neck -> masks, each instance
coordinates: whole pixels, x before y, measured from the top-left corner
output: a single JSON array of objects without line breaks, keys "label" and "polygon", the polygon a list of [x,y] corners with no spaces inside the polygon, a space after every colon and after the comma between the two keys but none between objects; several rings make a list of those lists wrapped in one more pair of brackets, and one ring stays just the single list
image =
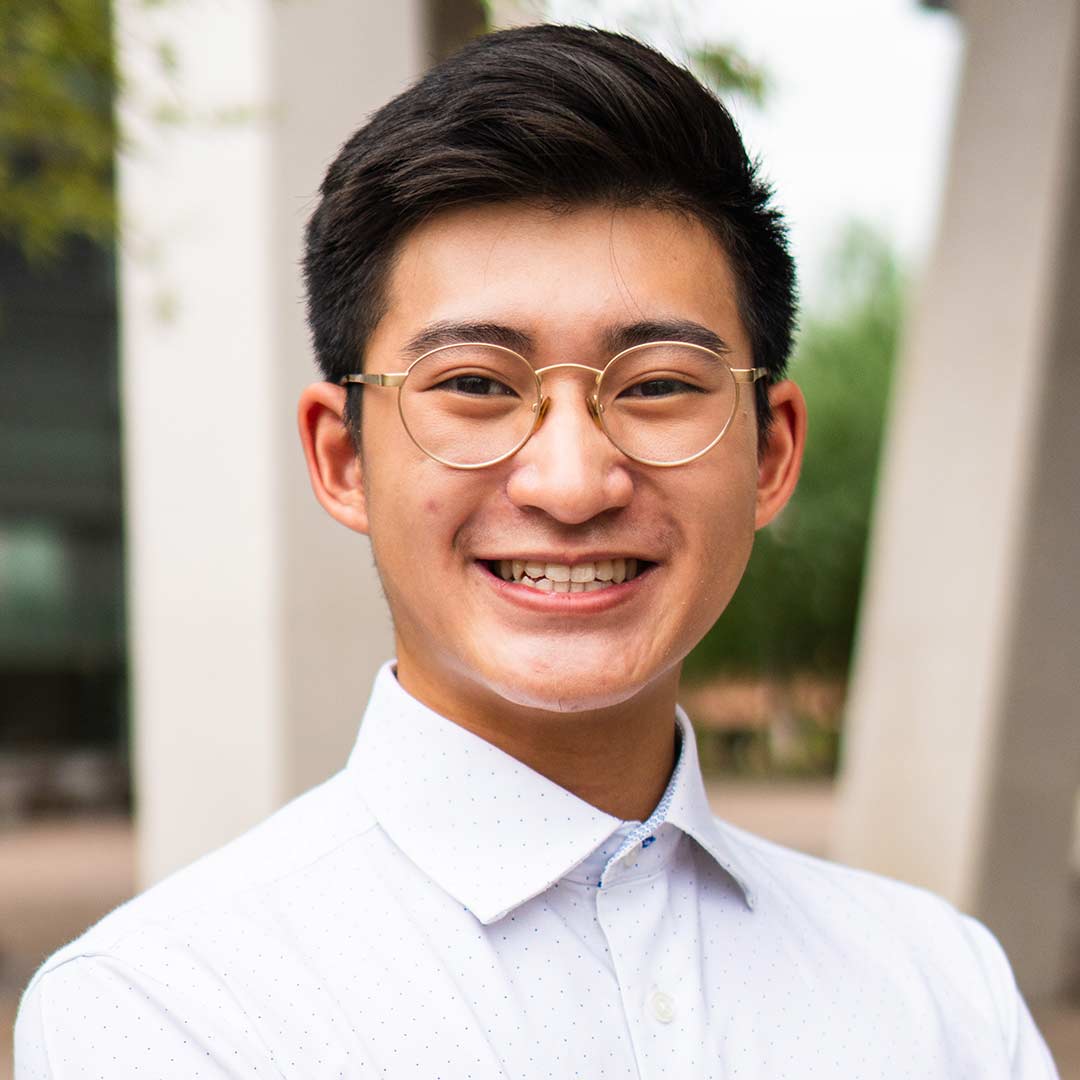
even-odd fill
[{"label": "neck", "polygon": [[646,820],[661,799],[676,761],[675,707],[680,668],[676,667],[626,701],[610,706],[576,712],[555,712],[513,704],[484,686],[443,675],[434,678],[399,652],[397,676],[402,688],[423,704],[500,749],[598,809],[623,820]]}]

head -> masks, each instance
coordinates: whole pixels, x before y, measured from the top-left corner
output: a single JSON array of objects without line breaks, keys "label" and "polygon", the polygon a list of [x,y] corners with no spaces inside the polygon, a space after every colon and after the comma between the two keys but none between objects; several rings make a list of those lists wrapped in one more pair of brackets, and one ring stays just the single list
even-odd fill
[{"label": "head", "polygon": [[[794,328],[794,275],[783,226],[725,108],[692,75],[631,38],[578,28],[538,26],[490,35],[471,44],[379,111],[347,142],[328,171],[308,232],[305,262],[309,318],[323,376],[301,400],[301,431],[317,496],[335,519],[370,536],[397,633],[399,662],[465,694],[552,714],[618,705],[676,678],[680,661],[726,606],[746,565],[754,531],[778,512],[795,484],[803,437],[802,397],[783,377]],[[767,376],[745,390],[728,435],[698,461],[667,470],[628,460],[596,427],[585,408],[588,374],[569,367],[544,376],[551,407],[538,431],[514,457],[479,471],[457,471],[428,457],[412,443],[398,418],[395,389],[338,386],[347,373],[404,371],[411,343],[448,324],[470,326],[514,343],[536,369],[569,361],[602,368],[613,342],[653,325],[665,336],[692,325],[726,342],[731,367],[765,368]],[[645,571],[623,588],[597,591],[588,602],[525,595],[490,572],[500,558],[583,565],[634,556]]]},{"label": "head", "polygon": [[[527,201],[565,210],[591,204],[668,209],[697,219],[714,234],[734,272],[740,311],[757,366],[768,368],[773,382],[782,378],[791,346],[795,315],[795,275],[780,214],[770,206],[770,192],[749,160],[732,119],[718,99],[687,72],[643,44],[623,35],[563,26],[542,25],[497,33],[478,39],[385,106],[346,142],[323,181],[322,199],[309,224],[305,262],[309,318],[318,361],[325,379],[333,381],[356,369],[369,339],[387,309],[390,271],[402,238],[429,217],[456,206]],[[757,421],[763,438],[771,419],[766,384],[757,388]],[[349,394],[351,428],[357,435],[362,390]]]}]

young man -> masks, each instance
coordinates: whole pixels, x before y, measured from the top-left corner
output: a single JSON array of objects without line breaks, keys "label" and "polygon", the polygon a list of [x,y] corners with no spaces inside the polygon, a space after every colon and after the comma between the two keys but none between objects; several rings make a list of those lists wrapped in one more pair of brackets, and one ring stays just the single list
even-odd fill
[{"label": "young man", "polygon": [[759,529],[782,509],[796,482],[805,434],[803,397],[783,375],[793,327],[793,272],[781,224],[724,108],[689,75],[638,43],[608,34],[549,26],[506,32],[478,41],[378,112],[331,165],[308,234],[309,315],[324,376],[300,400],[300,429],[315,494],[331,516],[370,539],[395,626],[397,658],[380,672],[348,768],[237,841],[121,908],[47,963],[27,991],[18,1026],[19,1080],[40,1076],[541,1077],[1053,1077],[1055,1071],[993,936],[930,893],[788,851],[711,817],[688,723],[675,706],[681,661],[730,601]]}]

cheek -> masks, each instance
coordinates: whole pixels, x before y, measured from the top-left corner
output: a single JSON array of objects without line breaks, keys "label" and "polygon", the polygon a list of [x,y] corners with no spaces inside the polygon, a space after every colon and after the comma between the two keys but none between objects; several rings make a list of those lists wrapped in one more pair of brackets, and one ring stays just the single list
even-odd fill
[{"label": "cheek", "polygon": [[700,561],[697,569],[700,582],[707,587],[711,596],[722,597],[724,605],[743,574],[753,545],[756,501],[756,474],[743,469],[744,475],[726,473],[716,476],[708,496],[700,497],[696,505],[701,508],[695,524],[697,539],[694,555]]},{"label": "cheek", "polygon": [[410,576],[416,583],[444,573],[457,564],[463,534],[481,511],[489,494],[484,476],[449,469],[425,457],[416,460],[405,458],[399,467],[382,471],[374,479],[374,497],[371,509],[371,535],[377,558],[387,568],[406,562],[411,566]]}]

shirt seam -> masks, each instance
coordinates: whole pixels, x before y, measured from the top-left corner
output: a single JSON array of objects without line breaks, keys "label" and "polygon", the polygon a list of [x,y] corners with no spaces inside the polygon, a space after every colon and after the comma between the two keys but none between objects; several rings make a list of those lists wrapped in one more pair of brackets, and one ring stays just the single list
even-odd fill
[{"label": "shirt seam", "polygon": [[79,953],[72,957],[66,957],[53,967],[49,967],[47,960],[38,975],[46,973],[81,955],[96,955],[98,950],[107,955],[109,951],[119,949],[130,940],[147,931],[167,929],[172,922],[192,913],[212,909],[224,911],[236,900],[259,890],[277,885],[300,873],[310,869],[348,845],[361,839],[374,829],[382,827],[374,816],[367,826],[293,868],[244,887],[234,892],[175,910],[156,918],[151,918],[133,927],[118,930],[116,936],[109,938],[88,954]]}]

